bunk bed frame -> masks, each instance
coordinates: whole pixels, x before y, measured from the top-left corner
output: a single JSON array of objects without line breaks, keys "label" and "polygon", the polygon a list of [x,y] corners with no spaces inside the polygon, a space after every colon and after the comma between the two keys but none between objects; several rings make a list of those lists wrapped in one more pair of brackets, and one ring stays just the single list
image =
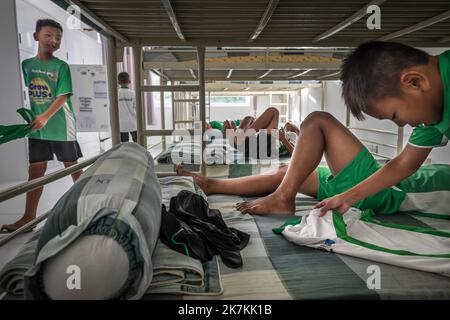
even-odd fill
[{"label": "bunk bed frame", "polygon": [[[316,69],[322,72],[321,79],[338,79],[340,60],[351,48],[366,40],[394,40],[418,47],[438,48],[450,45],[450,4],[447,0],[429,2],[414,0],[405,9],[405,1],[363,0],[347,2],[345,9],[337,3],[324,0],[317,1],[313,4],[301,1],[270,0],[266,1],[242,0],[217,1],[203,0],[196,1],[144,0],[130,2],[115,0],[106,2],[99,0],[52,0],[64,9],[74,5],[81,10],[81,20],[105,36],[107,40],[107,59],[112,143],[116,146],[120,141],[117,96],[117,88],[115,83],[116,65],[124,47],[133,47],[134,81],[136,85],[138,129],[138,143],[145,146],[145,138],[152,135],[169,136],[173,130],[145,130],[143,96],[144,92],[197,92],[201,125],[204,132],[206,117],[206,80],[233,79],[232,74],[250,62],[244,58],[240,63],[230,59],[221,61],[205,60],[205,49],[212,47],[221,50],[229,47],[264,48],[263,58],[251,66],[255,72],[241,76],[240,80],[249,80],[260,77],[265,74],[263,78],[281,80],[276,70],[295,68],[285,79],[296,75],[295,80],[310,80],[315,77],[308,70]],[[196,61],[184,62],[183,70],[188,72],[199,84],[143,85],[142,69],[167,70],[172,64],[154,64],[144,61],[144,48],[162,46],[195,48]],[[76,171],[93,163],[97,158],[93,158],[78,165],[34,181],[28,182],[1,192],[0,202],[32,190]],[[315,62],[307,58],[302,62],[287,62],[283,67],[271,59],[280,55],[273,56],[269,48],[306,48],[303,53],[318,50],[330,59]],[[350,116],[347,112],[346,126],[354,130],[367,130],[397,137],[397,145],[385,145],[398,151],[402,149],[403,129],[399,128],[398,132],[350,126]],[[373,5],[382,7],[382,28],[371,30],[366,27],[366,19],[371,13],[366,10]],[[0,240],[1,246],[23,232],[32,228],[47,217],[43,215]],[[208,68],[215,69],[216,79],[213,72],[207,75]],[[184,79],[174,74],[175,82]],[[223,74],[217,77],[217,70]],[[206,147],[203,140],[202,151]],[[202,163],[202,173],[206,169]],[[258,226],[264,226],[262,221]]]}]

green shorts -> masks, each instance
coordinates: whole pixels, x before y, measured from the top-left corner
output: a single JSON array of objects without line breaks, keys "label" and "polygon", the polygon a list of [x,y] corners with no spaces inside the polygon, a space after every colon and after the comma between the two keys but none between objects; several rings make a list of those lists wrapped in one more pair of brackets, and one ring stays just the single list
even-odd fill
[{"label": "green shorts", "polygon": [[[321,166],[317,168],[319,185],[317,197],[319,201],[344,192],[356,185],[370,176],[382,167],[374,158],[370,152],[364,147],[348,165],[335,176],[332,175],[331,170],[327,167]],[[404,192],[395,188],[389,188],[356,203],[354,207],[358,208],[362,210],[369,209],[382,213],[394,213],[398,211],[406,195]]]}]

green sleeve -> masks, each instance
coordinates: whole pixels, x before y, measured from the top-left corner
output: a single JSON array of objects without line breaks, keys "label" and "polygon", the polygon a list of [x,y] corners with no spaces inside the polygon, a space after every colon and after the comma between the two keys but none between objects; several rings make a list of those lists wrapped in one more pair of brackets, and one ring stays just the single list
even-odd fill
[{"label": "green sleeve", "polygon": [[423,148],[431,148],[446,145],[447,141],[444,136],[437,128],[433,126],[429,126],[419,125],[413,129],[413,131],[409,139],[408,143],[416,147]]},{"label": "green sleeve", "polygon": [[24,81],[26,86],[28,87],[29,83],[29,79],[28,75],[26,71],[26,60],[25,60],[23,61],[22,62],[22,70]]},{"label": "green sleeve", "polygon": [[66,63],[62,63],[59,69],[58,76],[56,92],[56,97],[67,94],[72,95],[73,92],[72,87],[71,75],[69,66]]}]

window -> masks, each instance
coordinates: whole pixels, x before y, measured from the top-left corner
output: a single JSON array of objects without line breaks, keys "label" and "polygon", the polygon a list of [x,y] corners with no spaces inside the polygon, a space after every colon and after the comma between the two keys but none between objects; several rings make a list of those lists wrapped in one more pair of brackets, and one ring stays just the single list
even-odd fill
[{"label": "window", "polygon": [[211,106],[213,107],[226,106],[233,107],[231,106],[242,107],[246,107],[250,106],[250,96],[212,96],[211,99]]}]

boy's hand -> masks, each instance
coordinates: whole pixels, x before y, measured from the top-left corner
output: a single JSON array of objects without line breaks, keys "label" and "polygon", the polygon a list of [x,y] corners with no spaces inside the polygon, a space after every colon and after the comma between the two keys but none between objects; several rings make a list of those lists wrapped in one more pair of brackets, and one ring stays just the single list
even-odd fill
[{"label": "boy's hand", "polygon": [[287,141],[284,129],[279,129],[278,135],[278,139],[283,142],[287,142]]},{"label": "boy's hand", "polygon": [[344,193],[325,199],[316,205],[315,208],[321,208],[319,216],[321,217],[325,215],[328,210],[332,210],[337,211],[342,214],[346,213],[352,206],[355,202],[355,201],[350,200],[345,193]]},{"label": "boy's hand", "polygon": [[44,128],[48,121],[47,115],[46,117],[43,113],[42,115],[36,116],[36,117],[31,123],[33,131],[34,130],[38,130]]}]

